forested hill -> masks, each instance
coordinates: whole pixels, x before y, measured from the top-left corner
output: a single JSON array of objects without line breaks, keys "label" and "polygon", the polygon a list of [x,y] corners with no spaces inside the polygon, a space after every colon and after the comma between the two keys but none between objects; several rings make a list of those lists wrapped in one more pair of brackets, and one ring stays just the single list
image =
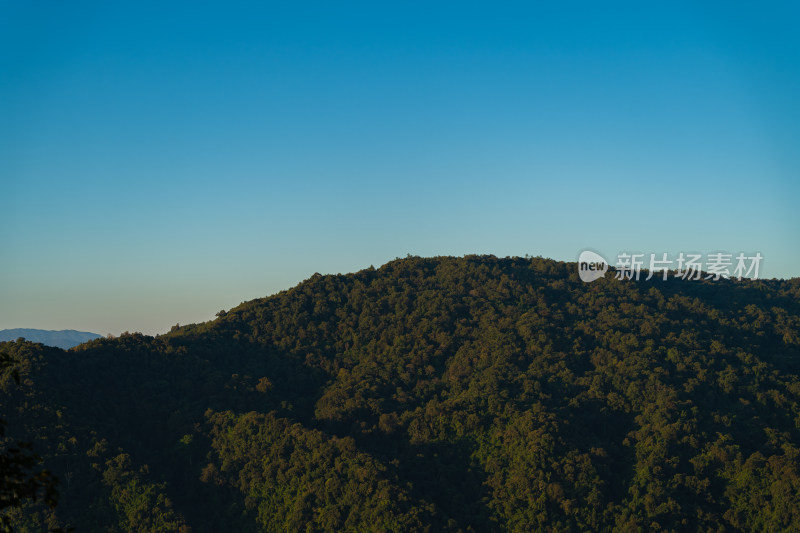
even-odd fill
[{"label": "forested hill", "polygon": [[79,531],[628,531],[798,531],[800,521],[800,280],[724,281],[619,281],[610,276],[586,285],[578,279],[576,265],[540,259],[472,257],[406,258],[348,275],[314,276],[290,290],[243,304],[206,323],[181,327],[157,338],[133,334],[92,341],[67,351],[26,342],[0,344],[1,351],[18,360],[21,384],[6,376],[0,401],[8,440],[29,440],[59,480],[60,504],[52,511],[39,502],[9,509],[7,516],[21,532],[73,526]]}]

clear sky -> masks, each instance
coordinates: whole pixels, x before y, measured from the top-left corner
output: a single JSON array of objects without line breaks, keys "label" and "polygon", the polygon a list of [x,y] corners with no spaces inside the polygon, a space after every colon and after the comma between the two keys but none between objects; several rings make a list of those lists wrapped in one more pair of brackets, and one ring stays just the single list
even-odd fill
[{"label": "clear sky", "polygon": [[537,255],[572,261],[587,247],[613,260],[618,252],[761,252],[763,277],[800,277],[800,40],[798,3],[717,2],[702,8],[681,2],[362,2],[0,2],[0,328],[75,329],[117,334],[126,330],[161,334],[174,324],[210,320],[218,310],[291,287],[314,273],[350,272],[410,255]]}]

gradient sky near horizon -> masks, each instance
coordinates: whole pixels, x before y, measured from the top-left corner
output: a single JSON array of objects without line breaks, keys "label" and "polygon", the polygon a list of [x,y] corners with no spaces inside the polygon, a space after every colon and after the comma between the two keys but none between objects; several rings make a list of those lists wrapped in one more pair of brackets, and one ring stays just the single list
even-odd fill
[{"label": "gradient sky near horizon", "polygon": [[540,255],[573,262],[588,247],[613,260],[618,252],[761,252],[763,277],[800,277],[800,31],[800,4],[718,2],[701,7],[683,2],[478,3],[474,2],[244,3],[178,2],[1,2],[0,7],[0,247],[0,329],[22,327],[118,333],[126,330],[157,334],[174,325],[211,319],[217,311],[291,287],[314,273],[352,272],[407,255]]}]

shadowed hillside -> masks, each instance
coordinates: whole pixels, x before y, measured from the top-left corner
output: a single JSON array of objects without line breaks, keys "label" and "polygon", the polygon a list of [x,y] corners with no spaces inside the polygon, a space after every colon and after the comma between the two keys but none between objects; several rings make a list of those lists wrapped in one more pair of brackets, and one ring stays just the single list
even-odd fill
[{"label": "shadowed hillside", "polygon": [[78,531],[617,531],[660,530],[778,531],[800,529],[800,281],[616,281],[610,276],[587,285],[578,280],[576,265],[541,259],[470,257],[404,258],[350,275],[316,276],[277,295],[244,303],[209,322],[181,327],[157,338],[135,334],[97,339],[67,351],[26,342],[0,343],[0,350],[17,360],[21,383],[5,377],[0,404],[9,439],[29,440],[59,481],[60,504],[52,511],[38,501],[6,511],[20,531],[72,526]]}]

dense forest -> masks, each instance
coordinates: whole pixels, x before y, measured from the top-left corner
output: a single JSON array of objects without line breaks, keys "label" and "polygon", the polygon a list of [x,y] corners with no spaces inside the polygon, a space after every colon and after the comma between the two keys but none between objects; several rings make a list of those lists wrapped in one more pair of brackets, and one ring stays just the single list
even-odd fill
[{"label": "dense forest", "polygon": [[[614,280],[612,275],[589,284],[579,281],[575,264],[540,259],[471,256],[428,258],[409,257],[347,275],[316,275],[287,291],[219,312],[215,321],[178,327],[159,337],[130,334],[90,341],[66,351],[24,341],[0,343],[4,363],[0,408],[3,466],[24,455],[25,464],[13,472],[35,497],[0,498],[3,526],[22,532],[74,528],[75,532],[370,531],[800,531],[800,280]],[[2,490],[11,482],[8,466]]]}]

